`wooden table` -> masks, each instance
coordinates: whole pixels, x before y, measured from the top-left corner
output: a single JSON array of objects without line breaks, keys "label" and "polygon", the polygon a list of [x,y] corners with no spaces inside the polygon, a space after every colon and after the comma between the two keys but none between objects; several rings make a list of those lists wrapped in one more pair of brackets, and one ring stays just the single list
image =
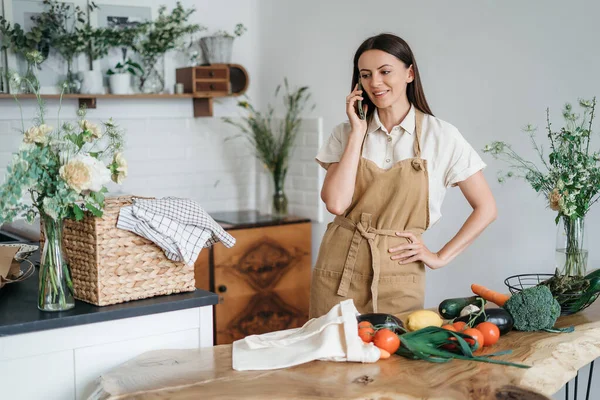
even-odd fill
[{"label": "wooden table", "polygon": [[[576,315],[560,318],[556,327],[575,325],[575,332],[557,334],[542,332],[521,332],[513,331],[502,337],[496,345],[485,349],[487,353],[512,348],[512,354],[497,358],[531,365],[530,370],[498,365],[457,360],[442,364],[411,360],[396,356],[370,364],[324,362],[317,361],[283,370],[239,372],[231,368],[231,344],[196,350],[177,350],[148,353],[105,375],[105,389],[115,382],[113,378],[127,376],[152,377],[127,390],[112,389],[113,399],[174,399],[178,400],[203,398],[236,399],[462,399],[498,400],[503,399],[547,399],[575,376],[578,370],[600,356],[600,301]],[[194,360],[184,368],[177,360],[181,357]],[[600,393],[592,393],[592,398],[598,398]]]}]

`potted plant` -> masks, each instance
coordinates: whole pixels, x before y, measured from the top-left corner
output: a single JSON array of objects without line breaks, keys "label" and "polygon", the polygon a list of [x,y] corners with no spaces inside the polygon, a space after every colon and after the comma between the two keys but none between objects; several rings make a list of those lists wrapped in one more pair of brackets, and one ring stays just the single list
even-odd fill
[{"label": "potted plant", "polygon": [[232,48],[235,37],[239,37],[248,30],[243,24],[240,23],[236,25],[233,35],[225,31],[219,31],[211,36],[207,36],[200,39],[200,45],[203,53],[204,59],[207,64],[213,64],[222,63],[227,64],[231,62]]},{"label": "potted plant", "polygon": [[140,76],[143,74],[143,70],[141,66],[129,59],[124,62],[118,62],[114,68],[107,70],[107,75],[109,78],[109,83],[111,94],[131,94],[131,76]]},{"label": "potted plant", "polygon": [[109,29],[105,28],[93,28],[88,24],[82,29],[82,33],[85,43],[87,43],[87,48],[86,52],[88,57],[89,65],[89,69],[81,70],[78,73],[78,77],[81,82],[80,92],[86,94],[105,94],[102,72],[98,69],[94,70],[94,61],[101,59],[107,55],[112,46],[109,39]]},{"label": "potted plant", "polygon": [[29,32],[25,32],[18,23],[12,27],[7,20],[0,16],[0,50],[9,49],[24,59],[28,65],[24,75],[30,83],[29,86],[20,80],[23,84],[13,88],[13,90],[18,90],[22,93],[32,93],[31,88],[38,88],[39,84],[36,73],[40,65],[48,57],[49,48],[47,45],[47,38],[43,23],[36,23]]},{"label": "potted plant", "polygon": [[[32,20],[41,26],[50,26],[54,28],[49,34],[51,47],[56,49],[57,52],[63,57],[67,64],[67,72],[65,81],[66,85],[62,85],[64,92],[68,94],[80,92],[80,83],[76,75],[73,70],[73,62],[76,57],[86,51],[89,46],[84,33],[85,25],[85,11],[78,6],[74,7],[67,3],[58,2],[57,0],[44,0],[43,3],[46,7],[46,10],[37,16],[32,17]],[[92,2],[88,5],[89,11],[93,11],[97,6]]]},{"label": "potted plant", "polygon": [[[284,118],[277,122],[274,117],[274,108],[269,104],[265,113],[259,111],[246,101],[240,101],[237,105],[249,112],[247,116],[242,117],[242,123],[238,122],[226,117],[223,121],[239,128],[243,133],[226,139],[229,140],[243,135],[249,142],[257,157],[271,174],[274,185],[272,214],[277,217],[285,217],[288,212],[288,203],[284,188],[288,167],[289,158],[299,131],[301,120],[301,116],[310,98],[310,94],[306,86],[297,89],[290,93],[287,78],[284,82],[286,92],[283,101],[286,112]],[[275,98],[279,94],[280,84],[275,91]],[[316,106],[312,105],[311,111]]]},{"label": "potted plant", "polygon": [[38,308],[43,311],[62,311],[74,307],[73,288],[70,269],[64,257],[62,237],[63,222],[67,218],[78,220],[84,219],[84,209],[96,216],[102,216],[105,196],[108,190],[105,185],[111,180],[119,184],[127,174],[127,164],[122,154],[123,144],[123,133],[112,120],[104,123],[104,128],[85,119],[85,109],[79,109],[77,124],[66,122],[55,128],[48,125],[45,116],[45,106],[38,89],[32,86],[38,104],[36,116],[29,128],[25,129],[25,123],[22,117],[22,127],[23,142],[13,157],[7,171],[4,184],[0,186],[0,221],[9,222],[21,214],[31,223],[39,215],[45,238],[40,262],[38,300]]},{"label": "potted plant", "polygon": [[184,9],[181,3],[177,2],[176,6],[168,15],[164,5],[159,8],[157,20],[143,23],[138,26],[141,32],[141,34],[134,45],[135,51],[140,55],[142,62],[144,71],[139,80],[139,91],[146,93],[159,93],[163,91],[165,86],[164,71],[164,56],[167,51],[182,47],[184,36],[198,31],[204,28],[197,24],[187,24],[190,15],[195,12],[194,8],[188,9]]},{"label": "potted plant", "polygon": [[544,150],[535,140],[536,129],[529,124],[524,129],[531,141],[541,161],[540,165],[525,159],[515,152],[510,145],[502,141],[496,141],[484,147],[483,151],[491,154],[494,158],[506,161],[509,166],[509,171],[498,176],[498,180],[502,183],[508,178],[516,177],[525,179],[535,191],[544,195],[550,209],[556,212],[555,222],[558,226],[556,240],[556,267],[566,276],[582,276],[586,274],[588,254],[585,217],[590,209],[600,198],[600,151],[589,150],[596,103],[596,98],[592,100],[580,100],[579,105],[583,110],[583,114],[575,114],[571,104],[566,104],[562,113],[566,125],[556,132],[551,128],[549,112],[547,108],[547,135],[550,147],[547,160],[544,156]]}]

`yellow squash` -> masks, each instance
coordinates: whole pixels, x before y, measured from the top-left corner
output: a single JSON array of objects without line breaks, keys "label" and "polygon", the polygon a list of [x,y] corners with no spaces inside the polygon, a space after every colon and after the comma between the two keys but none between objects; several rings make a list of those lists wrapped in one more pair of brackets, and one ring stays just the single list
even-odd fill
[{"label": "yellow squash", "polygon": [[430,326],[441,327],[443,323],[442,319],[436,312],[429,310],[418,310],[408,315],[407,320],[407,328],[411,331],[415,331]]}]

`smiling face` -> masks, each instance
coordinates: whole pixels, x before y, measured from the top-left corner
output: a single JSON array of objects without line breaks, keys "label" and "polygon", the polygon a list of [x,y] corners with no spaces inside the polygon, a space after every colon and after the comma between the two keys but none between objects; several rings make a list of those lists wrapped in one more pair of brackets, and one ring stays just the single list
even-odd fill
[{"label": "smiling face", "polygon": [[414,80],[414,74],[412,65],[407,67],[403,62],[394,56],[386,52],[379,50],[368,50],[361,55],[358,61],[358,67],[360,76],[360,80],[364,90],[377,108],[387,108],[399,102],[399,100],[406,99],[406,93],[407,85]]}]

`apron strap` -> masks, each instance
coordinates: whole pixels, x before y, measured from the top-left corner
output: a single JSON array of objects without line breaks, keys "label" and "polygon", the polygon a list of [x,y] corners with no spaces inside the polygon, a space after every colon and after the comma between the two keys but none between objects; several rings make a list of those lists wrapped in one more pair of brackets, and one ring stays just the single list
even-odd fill
[{"label": "apron strap", "polygon": [[415,107],[415,133],[416,135],[414,143],[414,148],[415,158],[420,158],[421,154],[421,148],[420,143],[422,127],[423,115],[424,117],[423,112],[422,112]]}]

